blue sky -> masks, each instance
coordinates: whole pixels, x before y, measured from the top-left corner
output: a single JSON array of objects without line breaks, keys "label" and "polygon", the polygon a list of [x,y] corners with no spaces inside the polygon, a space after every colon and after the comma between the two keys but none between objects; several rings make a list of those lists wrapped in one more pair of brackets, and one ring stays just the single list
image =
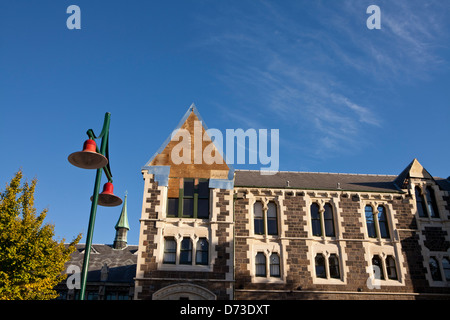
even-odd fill
[{"label": "blue sky", "polygon": [[[226,129],[280,129],[280,170],[349,173],[398,174],[416,157],[433,176],[449,177],[450,61],[450,4],[446,1],[388,1],[332,0],[262,1],[252,0],[230,1],[4,1],[0,3],[0,120],[0,187],[1,191],[20,167],[27,179],[37,178],[36,204],[37,210],[50,209],[45,222],[55,224],[56,238],[69,241],[79,233],[86,233],[95,172],[72,167],[67,160],[68,154],[81,149],[88,128],[100,133],[105,112],[111,112],[110,157],[116,195],[122,196],[128,190],[128,210],[130,223],[129,242],[137,245],[143,192],[141,169],[169,135],[191,104],[195,104],[209,128]],[[112,243],[121,208],[98,208],[93,243]],[[370,30],[366,27],[367,7],[374,4],[381,8],[381,30]],[[73,3],[81,8],[81,30],[68,30],[66,8]],[[255,167],[235,165],[238,169]]]}]

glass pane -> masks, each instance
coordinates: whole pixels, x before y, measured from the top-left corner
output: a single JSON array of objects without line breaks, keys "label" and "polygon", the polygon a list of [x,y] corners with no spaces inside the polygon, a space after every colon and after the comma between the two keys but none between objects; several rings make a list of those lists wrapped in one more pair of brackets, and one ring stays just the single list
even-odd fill
[{"label": "glass pane", "polygon": [[397,274],[395,260],[392,256],[388,256],[386,260],[387,268],[388,278],[393,280],[397,280]]},{"label": "glass pane", "polygon": [[277,216],[277,208],[275,203],[271,202],[269,202],[268,205],[268,210],[267,214],[268,218],[276,218]]},{"label": "glass pane", "polygon": [[255,219],[254,222],[254,233],[259,235],[264,234],[264,226],[263,219]]},{"label": "glass pane", "polygon": [[181,243],[180,258],[180,264],[191,264],[192,262],[192,242],[190,238],[188,237],[184,237]]},{"label": "glass pane", "polygon": [[172,238],[167,238],[165,239],[164,248],[164,252],[163,263],[167,263],[174,264],[176,260],[176,241]]},{"label": "glass pane", "polygon": [[199,218],[209,218],[209,199],[198,199],[197,216]]},{"label": "glass pane", "polygon": [[194,180],[192,179],[184,179],[184,197],[193,197],[194,195]]},{"label": "glass pane", "polygon": [[194,207],[194,200],[193,198],[189,198],[187,199],[183,199],[183,216],[192,217],[193,217]]},{"label": "glass pane", "polygon": [[174,217],[178,216],[178,211],[179,199],[177,198],[169,198],[168,201],[168,210],[167,215],[170,216],[174,216]]},{"label": "glass pane", "polygon": [[373,214],[373,210],[371,206],[366,206],[365,208],[365,212],[366,222],[367,226],[368,236],[372,238],[376,238],[376,233],[374,219]]},{"label": "glass pane", "polygon": [[321,236],[322,234],[321,229],[321,225],[319,213],[319,208],[318,204],[314,203],[310,206],[311,215],[312,231],[314,236]]},{"label": "glass pane", "polygon": [[416,204],[419,216],[420,217],[426,217],[426,210],[424,200],[420,190],[418,187],[415,188]]},{"label": "glass pane", "polygon": [[426,188],[427,192],[427,197],[428,209],[431,217],[435,217],[435,218],[439,217],[438,212],[437,206],[436,204],[434,192],[432,188],[430,187],[428,187]]},{"label": "glass pane", "polygon": [[268,229],[268,234],[271,235],[276,235],[278,234],[277,225],[277,208],[275,203],[271,202],[269,202],[268,207],[267,217]]},{"label": "glass pane", "polygon": [[274,253],[272,253],[270,257],[270,276],[273,277],[280,277],[280,260],[278,254]]},{"label": "glass pane", "polygon": [[266,275],[266,259],[264,254],[260,252],[261,253],[257,253],[255,260],[256,273],[255,274],[256,276],[260,276],[265,277]]},{"label": "glass pane", "polygon": [[447,281],[450,281],[450,260],[448,258],[444,258],[442,261],[443,268],[444,270],[444,274]]},{"label": "glass pane", "polygon": [[198,192],[199,198],[208,198],[209,196],[209,181],[199,181],[198,188]]},{"label": "glass pane", "polygon": [[315,267],[316,277],[321,278],[326,278],[325,264],[325,260],[323,255],[321,254],[317,254],[315,258]]},{"label": "glass pane", "polygon": [[331,205],[327,203],[324,207],[325,211],[324,212],[324,216],[325,232],[326,236],[331,236],[331,237],[335,236],[334,227],[333,217],[333,213]]},{"label": "glass pane", "polygon": [[378,209],[378,219],[380,230],[380,234],[381,238],[388,238],[390,237],[388,225],[387,218],[385,210],[386,209],[382,206],[380,206],[376,209]]},{"label": "glass pane", "polygon": [[254,217],[257,218],[261,218],[263,217],[262,204],[260,201],[256,201],[258,202],[255,202],[254,207]]},{"label": "glass pane", "polygon": [[262,203],[258,201],[254,203],[254,233],[257,234],[264,234],[263,211],[262,213]]},{"label": "glass pane", "polygon": [[442,277],[439,266],[438,262],[435,258],[431,257],[429,263],[431,275],[433,280],[436,281],[442,281]]},{"label": "glass pane", "polygon": [[329,267],[330,277],[333,278],[339,279],[340,277],[339,261],[336,255],[335,254],[331,254],[329,258]]},{"label": "glass pane", "polygon": [[384,280],[384,274],[381,259],[378,255],[374,255],[372,259],[372,264],[375,277],[375,279],[380,279]]},{"label": "glass pane", "polygon": [[196,252],[196,264],[207,265],[208,263],[208,243],[206,239],[205,238],[201,238],[197,243]]}]

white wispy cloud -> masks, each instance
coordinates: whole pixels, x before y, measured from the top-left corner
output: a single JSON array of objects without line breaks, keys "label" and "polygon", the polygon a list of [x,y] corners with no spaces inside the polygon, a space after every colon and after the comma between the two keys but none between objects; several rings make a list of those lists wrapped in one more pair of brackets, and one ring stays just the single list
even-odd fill
[{"label": "white wispy cloud", "polygon": [[[375,131],[383,126],[384,120],[378,104],[359,91],[370,90],[372,85],[381,90],[390,90],[390,86],[415,79],[423,79],[433,70],[444,66],[435,49],[443,45],[439,42],[446,38],[442,26],[449,10],[436,2],[402,1],[381,1],[382,19],[382,30],[369,32],[365,23],[367,17],[365,4],[358,1],[347,0],[338,2],[300,1],[279,3],[272,1],[258,1],[246,4],[245,10],[228,4],[220,9],[220,15],[209,17],[199,17],[202,26],[206,26],[204,36],[196,45],[209,48],[221,61],[223,68],[219,78],[232,89],[240,105],[256,105],[270,120],[293,132],[298,132],[297,140],[305,136],[321,156],[329,151],[342,152],[360,149],[369,127]],[[243,112],[238,116],[244,124],[246,116],[250,120],[256,115]],[[257,123],[249,120],[248,125]]]}]

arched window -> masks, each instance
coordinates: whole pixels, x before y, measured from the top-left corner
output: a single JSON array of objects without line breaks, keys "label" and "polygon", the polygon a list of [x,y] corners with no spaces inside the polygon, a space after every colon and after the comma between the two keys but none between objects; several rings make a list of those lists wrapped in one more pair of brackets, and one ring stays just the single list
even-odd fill
[{"label": "arched window", "polygon": [[255,261],[255,275],[258,277],[266,277],[266,258],[263,252],[259,252],[256,254]]},{"label": "arched window", "polygon": [[383,280],[385,279],[383,269],[382,262],[381,258],[377,255],[374,255],[372,259],[372,264],[374,272],[375,278],[376,279]]},{"label": "arched window", "polygon": [[310,208],[311,212],[311,217],[312,231],[314,236],[321,236],[322,234],[321,229],[321,225],[319,211],[319,207],[317,203],[312,203]]},{"label": "arched window", "polygon": [[438,209],[437,207],[436,200],[435,196],[434,191],[429,185],[426,189],[426,195],[428,207],[428,212],[429,210],[430,217],[437,218],[439,217]]},{"label": "arched window", "polygon": [[331,278],[340,279],[340,275],[339,260],[336,254],[331,254],[329,257],[328,262],[329,260],[329,273]]},{"label": "arched window", "polygon": [[334,226],[333,211],[332,206],[328,203],[324,205],[324,217],[325,235],[327,236],[331,236],[331,237],[335,236]]},{"label": "arched window", "polygon": [[378,221],[380,233],[380,237],[383,238],[390,238],[389,228],[387,218],[386,212],[384,207],[382,206],[380,206],[376,209],[378,209]]},{"label": "arched window", "polygon": [[388,256],[386,259],[386,265],[387,275],[389,279],[393,280],[397,280],[398,278],[397,273],[395,259],[394,260],[393,256]]},{"label": "arched window", "polygon": [[189,237],[185,237],[181,242],[180,253],[180,264],[192,264],[192,242],[190,238]]},{"label": "arched window", "polygon": [[315,267],[316,277],[321,278],[326,278],[325,259],[323,255],[319,253],[319,254],[316,255],[315,260]]},{"label": "arched window", "polygon": [[423,196],[419,187],[415,187],[416,206],[418,211],[419,217],[427,217],[425,203]]},{"label": "arched window", "polygon": [[442,277],[439,265],[439,263],[436,258],[432,257],[430,257],[429,264],[430,271],[432,279],[435,281],[442,281]]},{"label": "arched window", "polygon": [[262,202],[260,201],[256,201],[254,204],[253,208],[254,210],[254,233],[257,234],[264,234],[264,228],[263,209]]},{"label": "arched window", "polygon": [[200,238],[197,243],[196,248],[196,264],[201,265],[208,265],[208,256],[209,248],[208,241],[204,238]]},{"label": "arched window", "polygon": [[172,237],[166,237],[164,240],[164,246],[163,263],[166,264],[175,264],[176,262],[176,254],[177,244],[174,238]]},{"label": "arched window", "polygon": [[278,233],[277,220],[277,207],[275,203],[274,202],[270,202],[268,203],[267,220],[267,231],[269,235],[277,235]]},{"label": "arched window", "polygon": [[368,235],[371,238],[376,238],[376,233],[374,217],[373,212],[373,208],[369,205],[368,204],[365,208],[365,213],[366,223]]},{"label": "arched window", "polygon": [[272,253],[270,257],[270,276],[273,277],[280,277],[280,258],[278,254],[276,253]]}]

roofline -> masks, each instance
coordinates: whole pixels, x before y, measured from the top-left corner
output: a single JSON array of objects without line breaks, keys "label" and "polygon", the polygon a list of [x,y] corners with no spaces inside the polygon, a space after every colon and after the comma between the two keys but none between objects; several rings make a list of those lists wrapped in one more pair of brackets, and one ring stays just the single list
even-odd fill
[{"label": "roofline", "polygon": [[[369,174],[349,173],[344,173],[324,172],[317,172],[297,171],[284,171],[278,170],[280,171],[265,171],[263,172],[268,172],[283,173],[302,173],[321,174],[325,174],[344,175],[348,175],[367,176],[376,176],[393,177],[397,177],[398,175],[378,174]],[[239,169],[235,169],[235,172],[260,172],[260,170],[255,170]]]},{"label": "roofline", "polygon": [[336,189],[318,188],[296,187],[289,187],[267,186],[262,186],[240,185],[235,185],[235,189],[240,188],[249,188],[270,189],[292,190],[297,190],[318,191],[324,191],[345,192],[366,193],[389,193],[406,194],[407,192],[400,190],[381,191],[367,190],[363,190],[341,189]]}]

